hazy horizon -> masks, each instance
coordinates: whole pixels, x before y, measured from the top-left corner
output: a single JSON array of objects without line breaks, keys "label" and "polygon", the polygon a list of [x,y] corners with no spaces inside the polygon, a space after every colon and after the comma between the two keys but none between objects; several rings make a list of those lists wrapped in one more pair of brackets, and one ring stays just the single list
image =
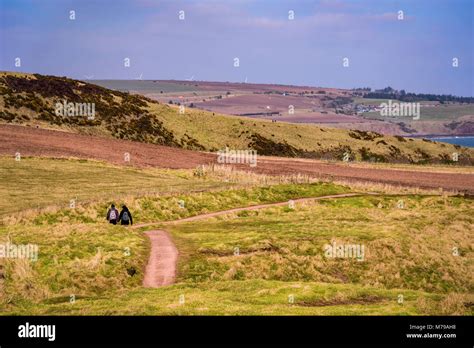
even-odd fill
[{"label": "hazy horizon", "polygon": [[[273,84],[335,88],[354,88],[369,87],[379,89],[389,86],[409,92],[474,96],[474,53],[473,2],[468,0],[422,0],[415,2],[408,0],[363,0],[357,1],[345,0],[293,1],[231,0],[227,1],[205,0],[172,1],[132,0],[102,1],[97,0],[69,1],[0,0],[0,70],[36,73],[95,80],[133,80],[141,76],[145,80],[186,80],[193,77],[194,81]],[[343,67],[343,58],[348,58],[349,66]],[[454,58],[458,59],[458,67],[451,66]],[[15,66],[16,58],[20,58],[22,66]],[[399,11],[403,11],[403,20],[399,19]],[[130,65],[124,64],[128,57]],[[235,58],[239,59],[237,68]]]}]

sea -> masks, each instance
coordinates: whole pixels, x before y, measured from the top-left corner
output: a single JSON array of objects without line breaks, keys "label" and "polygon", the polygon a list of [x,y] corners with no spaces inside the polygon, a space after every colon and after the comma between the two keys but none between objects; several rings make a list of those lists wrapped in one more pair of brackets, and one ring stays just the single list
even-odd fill
[{"label": "sea", "polygon": [[441,137],[430,137],[429,139],[440,142],[443,142],[462,146],[467,147],[474,147],[474,136],[461,136],[447,137],[443,137],[439,136]]}]

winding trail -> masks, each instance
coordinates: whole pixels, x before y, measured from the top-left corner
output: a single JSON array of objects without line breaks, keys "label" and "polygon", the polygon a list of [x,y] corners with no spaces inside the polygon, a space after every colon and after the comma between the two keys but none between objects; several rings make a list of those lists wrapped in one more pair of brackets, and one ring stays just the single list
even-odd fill
[{"label": "winding trail", "polygon": [[[173,284],[175,280],[176,274],[178,255],[178,251],[172,240],[171,236],[167,231],[160,229],[146,231],[145,233],[150,240],[151,248],[149,259],[145,271],[143,283],[143,287],[155,288]],[[173,224],[199,220],[247,210],[256,210],[271,207],[288,205],[289,200],[284,202],[270,203],[236,208],[215,212],[203,214],[172,221],[148,223],[134,225],[133,228],[137,228],[160,224]],[[292,201],[296,203],[308,201],[312,201],[369,195],[379,195],[376,193],[344,193],[346,194],[328,195],[324,196],[293,199]]]},{"label": "winding trail", "polygon": [[176,272],[176,265],[178,256],[178,252],[169,234],[163,230],[151,230],[144,233],[149,237],[151,244],[151,250],[149,260],[145,272],[143,283],[143,287],[157,287],[169,285],[174,283]]}]

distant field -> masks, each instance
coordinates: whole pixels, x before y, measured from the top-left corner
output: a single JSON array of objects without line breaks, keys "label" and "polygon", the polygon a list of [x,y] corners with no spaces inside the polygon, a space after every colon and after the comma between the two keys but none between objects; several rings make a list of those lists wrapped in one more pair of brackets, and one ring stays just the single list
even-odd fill
[{"label": "distant field", "polygon": [[178,92],[194,91],[198,91],[200,89],[192,82],[187,83],[187,84],[169,81],[147,80],[87,80],[87,82],[95,84],[106,88],[123,91],[134,91],[138,93],[159,93],[163,90],[163,93]]},{"label": "distant field", "polygon": [[447,105],[442,105],[435,107],[421,107],[421,119],[426,120],[456,119],[461,116],[470,115],[474,115],[474,104],[460,105],[454,105],[451,104]]},{"label": "distant field", "polygon": [[[467,115],[474,115],[474,105],[465,105],[453,104],[443,105],[435,101],[420,101],[424,105],[433,105],[433,107],[421,107],[421,121],[434,121],[438,123],[430,124],[417,124],[405,127],[394,124],[394,122],[410,122],[409,118],[403,117],[394,118],[390,117],[384,118],[377,112],[364,113],[362,117],[357,116],[335,115],[333,108],[323,106],[323,100],[327,97],[333,98],[350,95],[341,90],[323,88],[235,83],[192,81],[126,81],[116,80],[114,81],[91,81],[102,86],[120,90],[127,90],[137,92],[164,103],[168,104],[169,100],[186,105],[193,103],[195,107],[217,113],[230,114],[236,115],[246,113],[279,112],[281,116],[274,115],[262,118],[274,119],[280,117],[281,121],[293,123],[316,123],[349,129],[372,130],[387,134],[444,134],[463,135],[472,133],[469,120],[463,120],[457,124],[448,127],[442,122],[447,121],[455,121],[460,117]],[[354,97],[354,103],[366,105],[374,105],[378,106],[382,103],[388,103],[388,99],[364,98]],[[295,115],[288,115],[288,106],[293,105],[295,109]],[[294,93],[283,97],[282,92]],[[232,93],[227,98],[227,93]]]},{"label": "distant field", "polygon": [[226,114],[231,114],[235,115],[247,113],[278,112],[285,116],[288,116],[289,106],[292,105],[296,113],[305,110],[310,110],[314,108],[320,107],[320,101],[316,99],[305,98],[294,96],[271,95],[259,94],[249,94],[247,95],[243,95],[228,97],[224,95],[222,99],[214,99],[203,102],[202,101],[195,103],[196,107],[210,110]]},{"label": "distant field", "polygon": [[[455,120],[462,116],[470,115],[474,115],[474,104],[468,105],[451,104],[445,105],[441,105],[430,107],[420,107],[420,121],[426,121],[431,120],[435,121],[450,120]],[[363,114],[365,117],[377,119],[384,119],[379,112],[369,112]],[[389,119],[395,119],[403,121],[411,119],[407,117],[390,117]],[[380,99],[380,103],[376,104],[374,105],[380,105],[381,102],[387,102]]]},{"label": "distant field", "polygon": [[[389,99],[368,98],[366,98],[354,97],[354,103],[366,105],[379,105],[382,103],[388,103]],[[424,104],[430,104],[435,105],[440,103],[436,101],[422,101],[419,103]],[[392,98],[392,102],[398,101],[393,99]]]},{"label": "distant field", "polygon": [[381,104],[382,103],[388,103],[388,99],[381,99],[363,98],[353,98],[354,102],[354,103],[358,104],[367,105],[373,105],[377,106]]}]

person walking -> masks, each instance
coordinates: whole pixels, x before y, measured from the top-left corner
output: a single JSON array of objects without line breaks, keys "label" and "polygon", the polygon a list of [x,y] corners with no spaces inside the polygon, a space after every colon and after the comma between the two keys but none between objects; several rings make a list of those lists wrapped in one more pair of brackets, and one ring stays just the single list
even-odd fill
[{"label": "person walking", "polygon": [[121,225],[133,225],[133,220],[132,215],[126,205],[123,205],[119,216],[119,220],[121,223]]},{"label": "person walking", "polygon": [[119,213],[114,204],[112,204],[110,209],[108,210],[106,218],[109,222],[110,223],[116,225],[119,217]]}]

